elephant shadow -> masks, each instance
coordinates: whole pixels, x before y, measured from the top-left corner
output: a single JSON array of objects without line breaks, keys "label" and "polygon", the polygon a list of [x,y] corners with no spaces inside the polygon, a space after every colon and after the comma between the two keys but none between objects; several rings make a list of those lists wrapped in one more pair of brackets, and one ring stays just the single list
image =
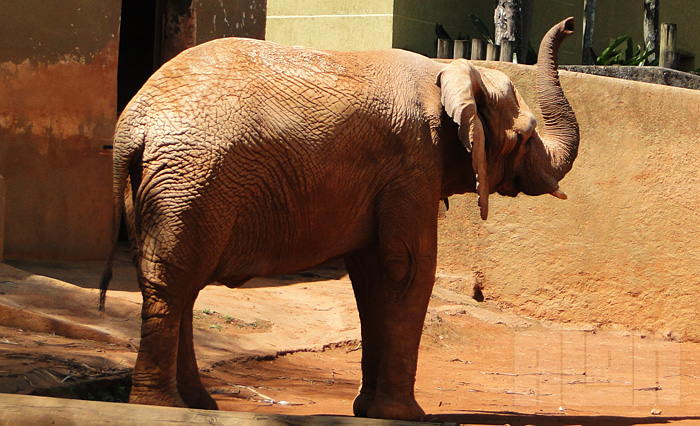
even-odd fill
[{"label": "elephant shadow", "polygon": [[[56,279],[87,289],[97,289],[104,266],[104,262],[98,261],[64,262],[44,261],[4,260],[8,265],[31,273]],[[342,259],[335,259],[312,268],[295,273],[268,277],[254,278],[242,286],[246,288],[260,288],[282,286],[304,283],[309,283],[342,279],[347,278],[347,273]],[[120,242],[115,253],[113,277],[111,284],[111,289],[119,291],[140,292],[133,262],[133,257],[127,242]]]},{"label": "elephant shadow", "polygon": [[349,280],[347,271],[342,259],[335,259],[321,264],[315,267],[295,273],[276,276],[254,278],[243,285],[244,288],[258,288],[282,286],[304,283],[309,283],[345,279]]},{"label": "elephant shadow", "polygon": [[426,415],[426,421],[447,424],[501,425],[506,424],[513,426],[525,426],[529,425],[548,426],[576,425],[587,426],[613,425],[618,426],[651,425],[667,424],[687,420],[700,420],[700,416],[663,416],[659,415],[638,417],[630,416],[598,415],[569,415],[563,416],[559,414],[527,414],[508,411],[473,411],[475,412],[462,413]]}]

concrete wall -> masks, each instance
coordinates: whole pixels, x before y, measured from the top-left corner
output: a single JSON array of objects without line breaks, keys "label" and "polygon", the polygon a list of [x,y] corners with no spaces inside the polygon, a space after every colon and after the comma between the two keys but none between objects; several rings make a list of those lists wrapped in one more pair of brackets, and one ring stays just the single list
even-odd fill
[{"label": "concrete wall", "polygon": [[22,0],[8,0],[3,2],[0,18],[0,175],[4,175],[6,186],[5,232],[5,258],[103,258],[107,253],[110,230],[110,183],[111,156],[101,148],[110,142],[116,117],[117,64],[120,0],[67,0],[59,2],[29,2]]},{"label": "concrete wall", "polygon": [[[121,0],[66,0],[58,2],[28,2],[24,0],[3,1],[0,17],[0,175],[4,176],[6,187],[4,257],[10,259],[86,260],[106,258],[110,246],[111,224],[111,150],[103,148],[110,145],[117,116],[117,93]],[[152,7],[168,15],[163,30],[163,47],[172,55],[189,46],[224,36],[263,37],[265,32],[266,0],[151,0],[139,7]],[[146,76],[153,70],[148,60]]]},{"label": "concrete wall", "polygon": [[193,0],[193,7],[197,12],[197,44],[202,43],[216,38],[234,36],[251,38],[264,39],[265,35],[267,8],[267,0],[248,0],[244,1],[234,0],[217,1],[207,0]]},{"label": "concrete wall", "polygon": [[4,177],[0,176],[0,263],[4,257],[4,238],[5,228],[4,224],[5,210],[5,184]]},{"label": "concrete wall", "polygon": [[[627,34],[632,37],[635,46],[644,44],[642,23],[644,16],[642,1],[630,0],[622,0],[618,2],[597,2],[597,9],[595,43],[596,51],[599,55],[610,41],[621,35]],[[665,0],[660,2],[660,23],[668,22],[678,24],[677,47],[680,51],[691,52],[697,56],[693,69],[700,67],[700,32],[698,26],[700,19],[700,4],[695,0]]]},{"label": "concrete wall", "polygon": [[[561,72],[562,84],[578,117],[582,137],[579,155],[573,169],[560,184],[570,199],[562,201],[550,196],[509,198],[491,195],[489,221],[480,221],[475,195],[452,197],[450,211],[440,225],[439,270],[445,282],[468,292],[476,281],[483,282],[485,295],[503,307],[525,315],[559,322],[600,326],[619,325],[661,333],[676,338],[700,341],[700,313],[697,302],[700,291],[700,108],[700,91],[566,72]],[[535,100],[533,68],[521,65],[490,63],[509,75],[541,124],[541,116]]]}]

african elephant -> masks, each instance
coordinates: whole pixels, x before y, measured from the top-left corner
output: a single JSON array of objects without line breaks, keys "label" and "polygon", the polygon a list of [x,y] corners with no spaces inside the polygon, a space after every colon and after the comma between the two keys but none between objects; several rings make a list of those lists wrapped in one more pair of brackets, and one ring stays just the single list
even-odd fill
[{"label": "african elephant", "polygon": [[[476,191],[482,218],[487,219],[489,193],[565,196],[557,186],[577,156],[579,137],[577,120],[560,86],[557,71],[558,45],[574,30],[572,17],[551,28],[541,44],[537,69],[537,88],[545,125],[544,137],[537,132],[535,117],[505,74],[460,59],[447,64],[398,49],[363,52],[329,52],[246,39],[220,39],[189,49],[161,67],[130,102],[118,120],[114,138],[113,165],[114,218],[113,241],[117,239],[120,217],[125,215],[143,297],[141,342],[134,370],[130,402],[187,407],[218,408],[200,382],[192,337],[193,304],[200,290],[214,281],[236,288],[253,277],[299,271],[343,256],[354,289],[361,322],[363,383],[352,407],[356,416],[417,420],[425,414],[413,396],[418,348],[436,270],[438,203],[451,195]],[[101,308],[111,273],[111,255],[101,283]]]}]

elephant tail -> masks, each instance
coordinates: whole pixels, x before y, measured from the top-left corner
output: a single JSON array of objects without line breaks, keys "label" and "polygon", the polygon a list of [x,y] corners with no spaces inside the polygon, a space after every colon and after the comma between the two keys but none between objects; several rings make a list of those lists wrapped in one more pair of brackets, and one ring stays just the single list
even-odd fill
[{"label": "elephant tail", "polygon": [[114,138],[113,153],[113,209],[111,243],[111,249],[100,282],[99,310],[104,312],[106,295],[108,287],[113,275],[113,263],[120,231],[121,221],[124,210],[124,194],[127,183],[127,178],[134,162],[140,161],[145,142],[143,137],[134,137],[130,133],[128,129],[123,129],[118,123]]}]

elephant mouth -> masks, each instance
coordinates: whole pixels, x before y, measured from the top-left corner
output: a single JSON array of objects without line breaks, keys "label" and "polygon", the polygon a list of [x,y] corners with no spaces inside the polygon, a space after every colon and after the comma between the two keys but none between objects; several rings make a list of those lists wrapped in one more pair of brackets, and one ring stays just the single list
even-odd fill
[{"label": "elephant mouth", "polygon": [[511,197],[515,197],[522,192],[524,193],[523,186],[523,181],[521,176],[517,175],[509,182],[505,182],[500,185],[496,191],[499,195]]}]

